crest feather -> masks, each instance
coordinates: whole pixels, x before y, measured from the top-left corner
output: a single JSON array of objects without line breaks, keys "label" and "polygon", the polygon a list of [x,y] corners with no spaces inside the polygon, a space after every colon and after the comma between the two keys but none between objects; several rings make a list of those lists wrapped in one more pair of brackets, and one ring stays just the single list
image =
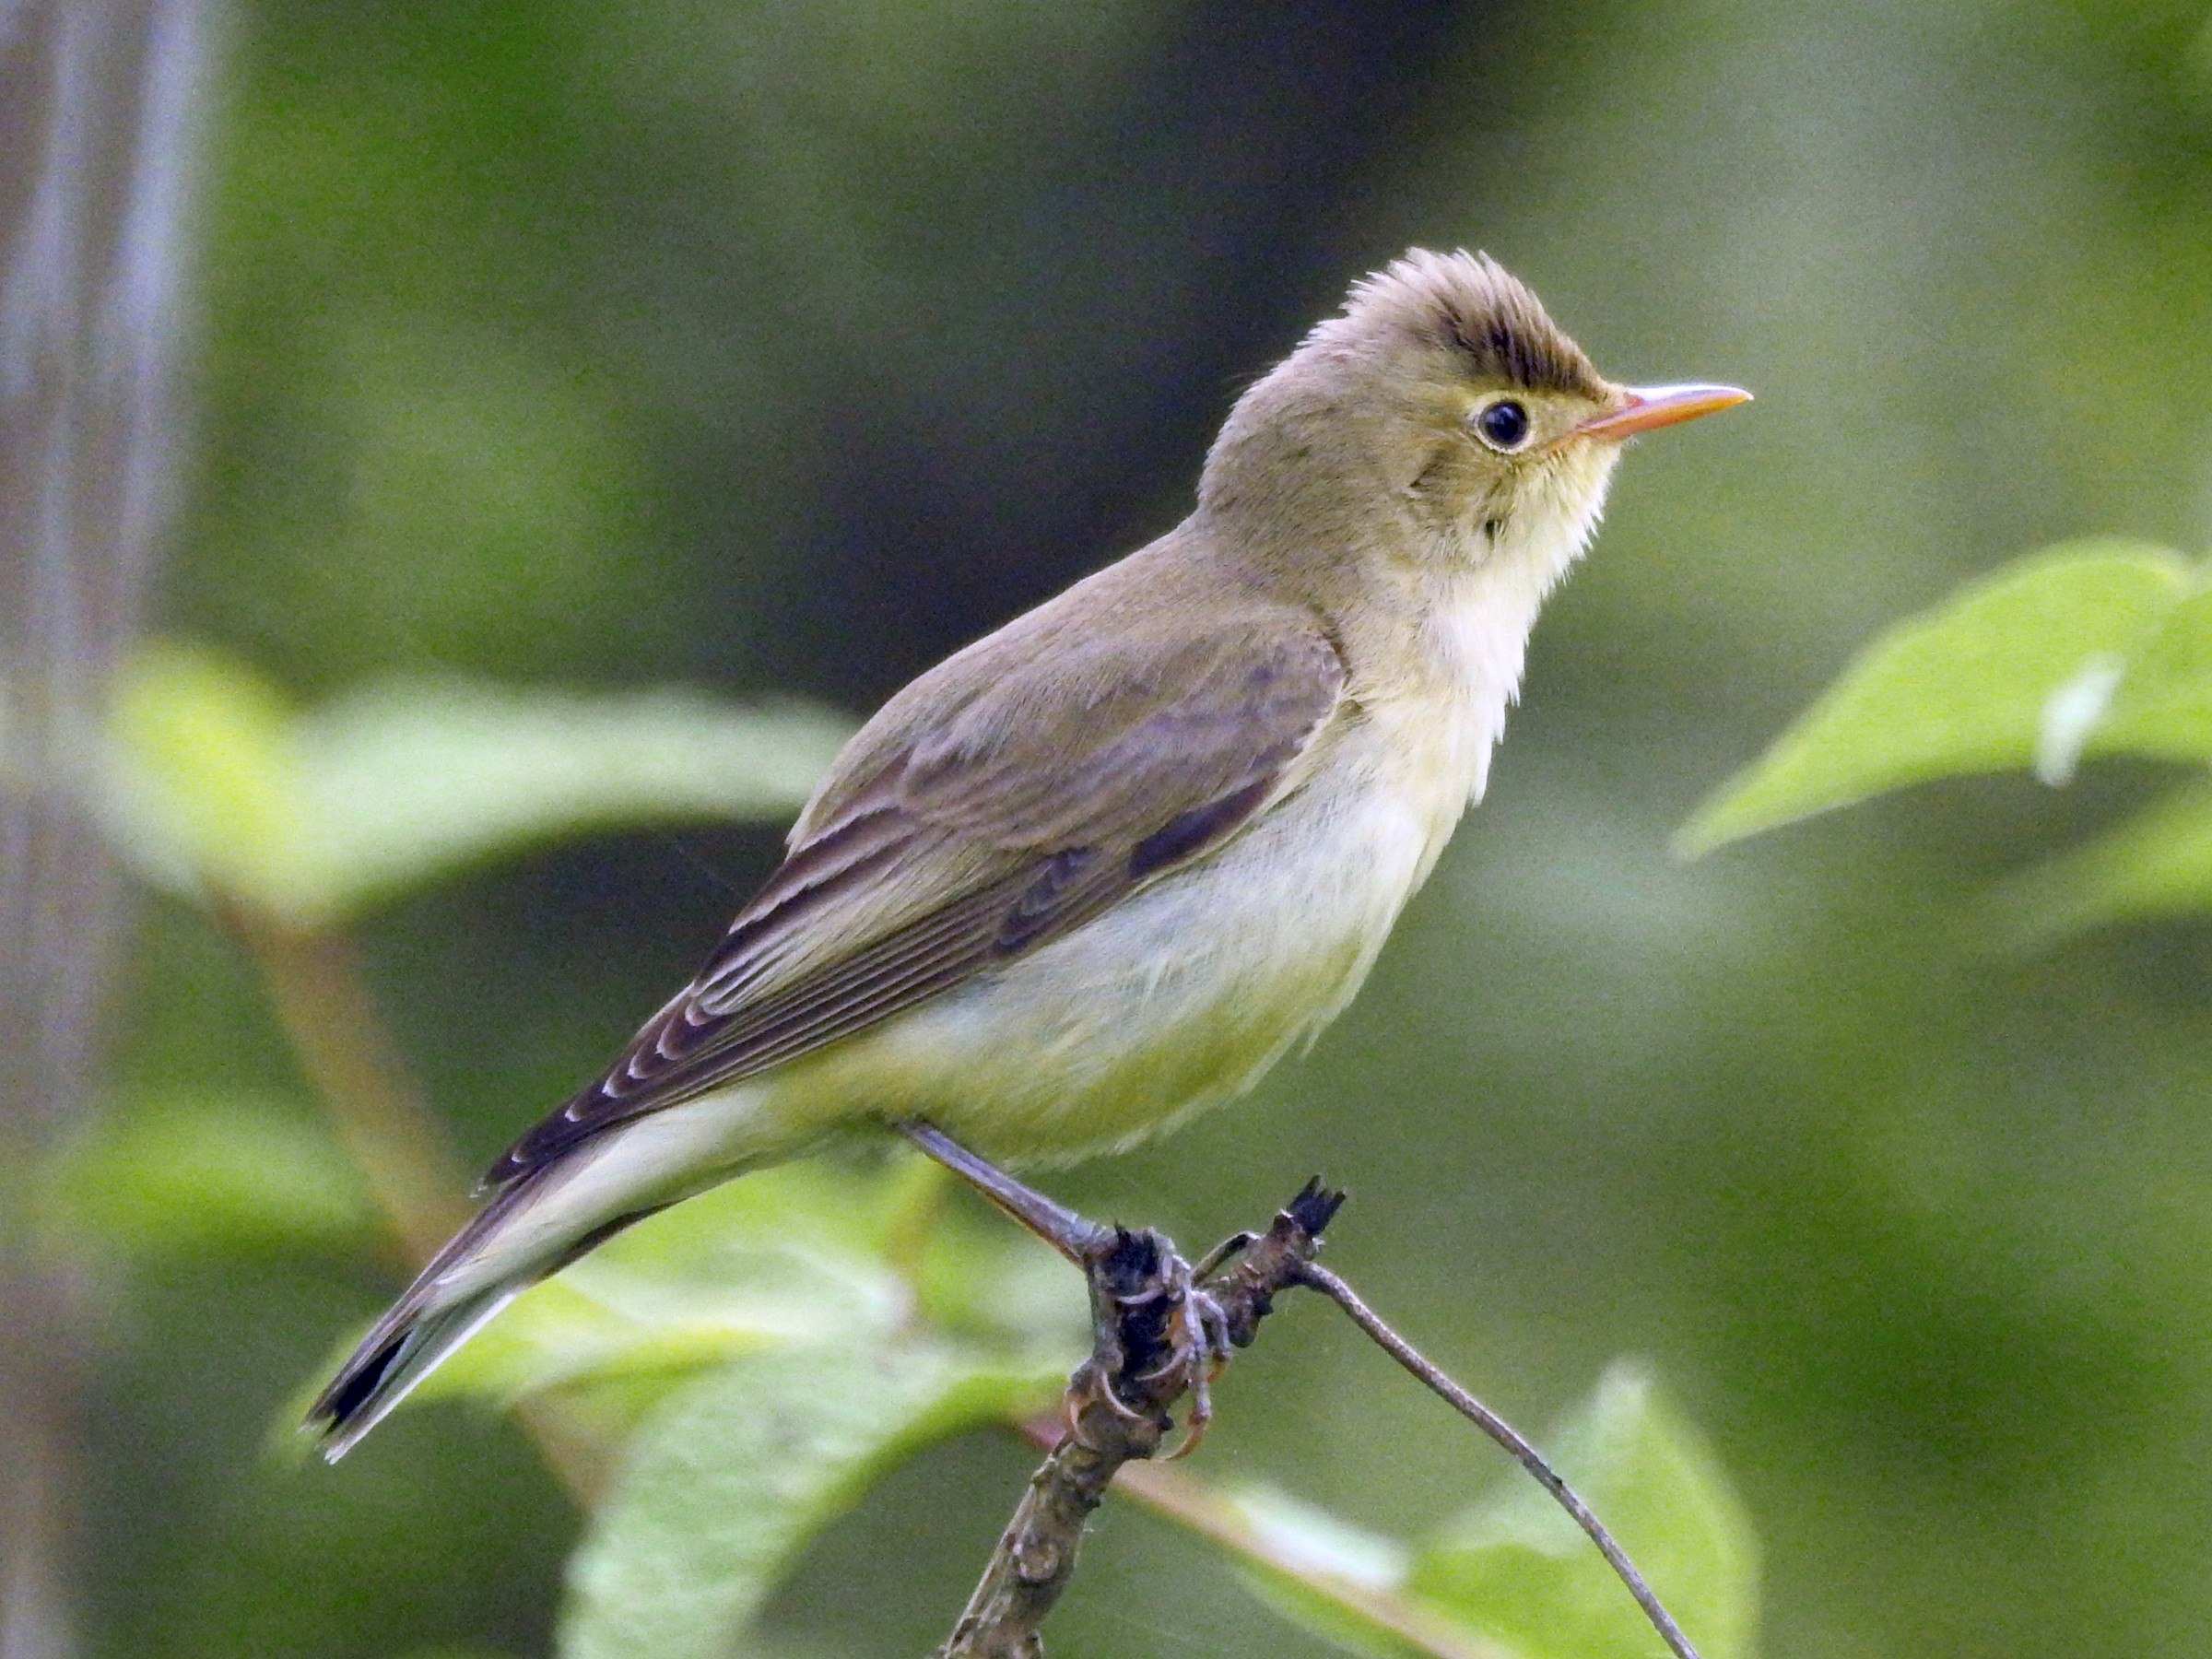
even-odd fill
[{"label": "crest feather", "polygon": [[1476,375],[1529,389],[1575,393],[1594,398],[1603,395],[1606,384],[1580,347],[1552,322],[1533,291],[1488,255],[1461,250],[1448,254],[1416,248],[1353,286],[1341,316],[1324,323],[1314,332],[1317,340],[1368,336],[1378,331],[1404,331],[1421,340],[1463,352]]}]

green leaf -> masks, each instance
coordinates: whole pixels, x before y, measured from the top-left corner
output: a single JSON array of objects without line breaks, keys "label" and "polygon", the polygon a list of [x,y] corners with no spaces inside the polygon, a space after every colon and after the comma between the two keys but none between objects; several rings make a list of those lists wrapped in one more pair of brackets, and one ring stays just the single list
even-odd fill
[{"label": "green leaf", "polygon": [[2212,760],[2212,590],[2191,594],[2173,607],[2158,629],[2130,654],[2101,717],[2088,735],[2087,749],[2094,753],[2129,753],[2153,758],[2194,761]]},{"label": "green leaf", "polygon": [[335,912],[351,912],[472,863],[573,835],[655,825],[782,816],[799,807],[851,729],[848,723],[815,709],[737,707],[701,693],[675,690],[588,697],[542,689],[523,692],[449,679],[394,683],[361,689],[301,719],[294,735],[301,788],[314,829],[313,858],[322,904]]},{"label": "green leaf", "polygon": [[[1649,1378],[1635,1366],[1615,1365],[1587,1405],[1551,1436],[1546,1449],[1558,1467],[1615,1535],[1707,1659],[1747,1659],[1755,1648],[1758,1550],[1747,1517],[1716,1461],[1693,1430],[1659,1399]],[[1578,1526],[1531,1480],[1509,1482],[1418,1550],[1406,1583],[1413,1597],[1535,1659],[1651,1659],[1665,1651],[1640,1609]]]},{"label": "green leaf", "polygon": [[1404,1659],[1436,1650],[1408,1641],[1375,1616],[1377,1609],[1404,1613],[1403,1589],[1411,1552],[1399,1541],[1366,1532],[1323,1510],[1272,1488],[1253,1486],[1223,1495],[1219,1500],[1237,1524],[1236,1531],[1219,1530],[1217,1539],[1238,1551],[1247,1588],[1287,1619],[1339,1647],[1370,1659]]},{"label": "green leaf", "polygon": [[[798,1207],[764,1202],[793,1187],[814,1185],[794,1166],[747,1176],[641,1223],[555,1277],[528,1290],[434,1373],[413,1398],[423,1402],[471,1394],[507,1403],[578,1384],[658,1380],[670,1388],[692,1372],[765,1348],[879,1340],[896,1326],[912,1305],[908,1287],[858,1236],[827,1241],[806,1226],[814,1218],[792,1216],[790,1230],[779,1232],[761,1217]],[[868,1193],[852,1191],[846,1225],[867,1214]],[[654,1390],[629,1394],[632,1406],[649,1402]]]},{"label": "green leaf", "polygon": [[641,1428],[615,1485],[571,1560],[557,1648],[562,1659],[724,1659],[809,1539],[858,1499],[876,1477],[923,1447],[982,1423],[1017,1418],[1049,1401],[1061,1374],[1041,1367],[999,1366],[937,1348],[910,1347],[873,1353],[850,1345],[759,1355],[702,1377],[668,1399]]},{"label": "green leaf", "polygon": [[[859,1168],[832,1159],[809,1159],[749,1173],[638,1224],[521,1297],[438,1367],[402,1408],[468,1397],[504,1406],[549,1394],[575,1430],[613,1443],[703,1372],[766,1353],[806,1350],[835,1365],[843,1350],[882,1347],[919,1324],[996,1356],[1021,1373],[1065,1377],[1088,1329],[1080,1282],[1047,1247],[994,1218],[940,1213],[924,1200],[942,1184],[929,1161],[912,1155]],[[350,1337],[301,1385],[300,1406],[351,1347]],[[299,1413],[288,1408],[273,1439],[288,1444]]]},{"label": "green leaf", "polygon": [[953,1325],[988,1339],[987,1347],[1046,1355],[1046,1368],[1064,1375],[1078,1351],[1083,1327],[1080,1283],[1050,1251],[1008,1227],[966,1228],[952,1215],[935,1218],[921,1264],[900,1258],[908,1240],[887,1233],[885,1222],[914,1191],[916,1157],[866,1171],[815,1159],[753,1172],[641,1223],[521,1297],[428,1379],[409,1405],[467,1395],[508,1404],[550,1392],[579,1393],[599,1428],[620,1430],[697,1372],[766,1349],[880,1345],[924,1312],[937,1329]]},{"label": "green leaf", "polygon": [[1252,1484],[1229,1496],[1246,1526],[1277,1563],[1291,1571],[1319,1572],[1371,1590],[1394,1589],[1404,1582],[1409,1566],[1409,1552],[1402,1543],[1357,1526],[1276,1488]]},{"label": "green leaf", "polygon": [[[1834,686],[1751,767],[1711,797],[1677,835],[1677,850],[1691,855],[1806,816],[1922,781],[2031,765],[2041,754],[2047,771],[2082,742],[2119,747],[2132,729],[2143,742],[2159,724],[2150,705],[2124,725],[2124,678],[2109,708],[2085,707],[2095,686],[2081,677],[2105,673],[2152,638],[2193,588],[2193,571],[2178,555],[2152,545],[2097,540],[2052,549],[2008,567],[1924,615],[1891,628],[1863,651]],[[2047,718],[2059,727],[2046,742]]]},{"label": "green leaf", "polygon": [[294,925],[324,925],[472,864],[580,833],[785,814],[800,806],[850,728],[842,720],[804,707],[738,707],[700,693],[672,690],[602,696],[500,688],[456,679],[398,682],[362,688],[316,712],[300,715],[242,661],[208,650],[165,644],[147,651],[118,677],[105,807],[119,847],[151,880],[193,898],[244,901]]},{"label": "green leaf", "polygon": [[2159,801],[2114,830],[2006,881],[1988,905],[1992,930],[2004,943],[2038,945],[2101,924],[2181,914],[2212,909],[2212,787],[2196,785]]},{"label": "green leaf", "polygon": [[377,1235],[378,1217],[358,1172],[315,1120],[284,1102],[249,1095],[208,1094],[125,1100],[108,1103],[89,1130],[65,1145],[46,1171],[40,1199],[43,1227],[74,1241],[139,1256],[242,1248],[352,1248]]},{"label": "green leaf", "polygon": [[292,762],[290,734],[295,712],[278,691],[240,661],[220,652],[171,643],[144,646],[115,677],[111,720],[113,751],[100,794],[118,849],[156,883],[194,898],[230,892],[289,910],[307,895],[306,848],[312,830]]}]

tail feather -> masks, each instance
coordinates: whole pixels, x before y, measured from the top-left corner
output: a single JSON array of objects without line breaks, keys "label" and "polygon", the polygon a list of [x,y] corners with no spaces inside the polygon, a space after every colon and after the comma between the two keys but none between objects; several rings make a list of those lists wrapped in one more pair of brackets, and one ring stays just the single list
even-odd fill
[{"label": "tail feather", "polygon": [[525,1179],[494,1194],[476,1216],[445,1244],[393,1306],[373,1325],[309,1409],[305,1426],[321,1433],[323,1456],[334,1463],[401,1402],[443,1359],[556,1264],[520,1263],[498,1277],[473,1271],[505,1224],[528,1204],[535,1181]]},{"label": "tail feather", "polygon": [[759,1162],[752,1120],[735,1100],[709,1099],[664,1111],[600,1137],[495,1188],[477,1215],[449,1241],[367,1335],[308,1411],[308,1427],[320,1432],[324,1457],[335,1461],[383,1418],[447,1356],[524,1290],[651,1213]]},{"label": "tail feather", "polygon": [[395,1320],[389,1314],[354,1353],[310,1409],[307,1425],[321,1431],[323,1457],[334,1463],[381,1420],[449,1354],[510,1302],[524,1286],[517,1285],[482,1292],[443,1306],[413,1311]]}]

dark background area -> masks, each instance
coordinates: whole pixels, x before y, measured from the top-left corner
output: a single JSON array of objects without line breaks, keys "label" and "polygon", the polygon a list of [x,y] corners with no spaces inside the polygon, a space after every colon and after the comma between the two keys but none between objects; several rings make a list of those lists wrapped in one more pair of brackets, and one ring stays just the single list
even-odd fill
[{"label": "dark background area", "polygon": [[[1485,247],[1527,280],[1611,375],[1740,382],[1757,405],[1636,449],[1593,558],[1547,612],[1493,784],[1345,1021],[1249,1103],[1139,1152],[1052,1178],[1071,1202],[1200,1240],[1252,1220],[1317,1168],[1351,1191],[1331,1260],[1512,1415],[1541,1424],[1622,1353],[1644,1355],[1739,1481],[1766,1543],[1768,1652],[1808,1655],[2132,1655],[2212,1643],[2212,967],[2199,925],[2138,930],[2009,957],[1979,947],[1966,918],[1989,880],[2144,794],[2155,773],[2111,771],[2062,794],[2017,780],[1924,791],[1682,865],[1665,838],[1884,622],[2041,542],[2111,530],[2201,547],[2212,496],[2212,64],[2201,5],[1607,3],[1573,6],[1099,4],[260,4],[228,14],[201,234],[195,457],[159,625],[239,649],[310,700],[377,673],[442,666],[576,686],[681,682],[818,698],[858,714],[930,661],[1176,521],[1232,396],[1369,270],[1409,244]],[[511,1426],[452,1407],[405,1416],[335,1472],[264,1453],[293,1393],[392,1280],[306,1250],[198,1253],[105,1283],[91,1436],[91,1651],[100,1654],[543,1653],[574,1514]],[[689,967],[774,853],[766,830],[575,844],[427,894],[379,917],[363,939],[378,995],[470,1157],[488,1154],[599,1063]],[[1356,1339],[1316,1316],[1287,1321],[1225,1383],[1206,1472],[1267,1479],[1385,1531],[1429,1524],[1497,1471]],[[770,1621],[796,1652],[919,1653],[941,1636],[1024,1474],[1020,1447],[979,1440],[931,1454],[833,1533]],[[193,914],[152,902],[113,1001],[120,1102],[204,1088],[305,1097],[244,965]],[[1317,1653],[1188,1540],[1127,1510],[1106,1516],[1053,1645],[1073,1654]]]}]

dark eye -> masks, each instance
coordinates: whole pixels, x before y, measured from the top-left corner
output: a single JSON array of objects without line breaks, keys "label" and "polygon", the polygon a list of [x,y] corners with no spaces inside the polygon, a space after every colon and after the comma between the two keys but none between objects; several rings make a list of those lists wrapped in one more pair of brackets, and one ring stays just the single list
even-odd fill
[{"label": "dark eye", "polygon": [[1488,406],[1480,411],[1476,419],[1477,429],[1486,442],[1501,452],[1518,448],[1527,438],[1530,428],[1529,417],[1524,405],[1511,399],[1502,399]]}]

